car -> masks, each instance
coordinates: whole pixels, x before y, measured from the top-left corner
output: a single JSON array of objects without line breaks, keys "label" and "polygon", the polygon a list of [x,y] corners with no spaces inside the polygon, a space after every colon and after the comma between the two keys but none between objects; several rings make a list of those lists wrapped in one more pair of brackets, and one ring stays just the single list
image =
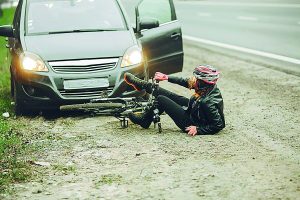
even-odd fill
[{"label": "car", "polygon": [[8,38],[7,47],[9,51],[8,63],[11,74],[11,91],[15,104],[15,111],[17,115],[34,110],[55,109],[62,105],[88,102],[96,98],[138,96],[144,93],[135,91],[125,83],[123,77],[125,72],[129,72],[147,81],[157,71],[169,74],[182,71],[183,61],[182,33],[179,21],[177,19],[173,0],[144,0],[140,1],[128,0],[62,0],[58,1],[46,0],[19,0],[12,25],[4,25],[0,27],[0,35]]}]

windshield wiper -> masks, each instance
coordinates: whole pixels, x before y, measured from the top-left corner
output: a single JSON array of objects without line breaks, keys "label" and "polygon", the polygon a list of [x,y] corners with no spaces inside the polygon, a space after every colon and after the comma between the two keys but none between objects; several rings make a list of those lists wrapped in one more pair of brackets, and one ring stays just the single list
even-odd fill
[{"label": "windshield wiper", "polygon": [[120,29],[80,29],[78,30],[73,30],[76,32],[95,32],[110,31],[117,31]]},{"label": "windshield wiper", "polygon": [[69,33],[84,32],[95,32],[110,31],[116,31],[120,29],[78,29],[78,30],[62,31],[58,31],[48,32],[48,34],[58,34]]},{"label": "windshield wiper", "polygon": [[59,34],[68,33],[72,33],[75,31],[54,31],[52,32],[48,32],[48,34]]}]

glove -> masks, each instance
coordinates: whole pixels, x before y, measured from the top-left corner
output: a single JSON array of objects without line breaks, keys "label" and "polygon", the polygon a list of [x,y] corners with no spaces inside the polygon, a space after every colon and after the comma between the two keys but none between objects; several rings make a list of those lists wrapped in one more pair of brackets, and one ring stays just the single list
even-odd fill
[{"label": "glove", "polygon": [[185,129],[188,133],[188,135],[193,136],[197,135],[197,127],[195,126],[190,126]]},{"label": "glove", "polygon": [[155,80],[160,81],[168,80],[168,75],[164,74],[160,72],[156,72],[154,78]]}]

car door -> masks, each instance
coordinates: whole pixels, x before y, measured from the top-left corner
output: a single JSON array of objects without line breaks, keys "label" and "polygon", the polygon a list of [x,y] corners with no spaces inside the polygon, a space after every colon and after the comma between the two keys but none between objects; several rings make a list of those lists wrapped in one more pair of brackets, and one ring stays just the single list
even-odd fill
[{"label": "car door", "polygon": [[144,56],[147,60],[149,72],[150,77],[153,77],[154,73],[158,71],[164,73],[169,74],[183,71],[182,70],[183,64],[183,54],[182,33],[180,24],[176,16],[173,0],[144,0],[140,2],[137,8],[138,17],[138,21],[141,21],[145,19],[157,20],[159,22],[159,26],[155,28],[141,30],[140,34],[137,34],[137,36],[140,41],[142,45]]}]

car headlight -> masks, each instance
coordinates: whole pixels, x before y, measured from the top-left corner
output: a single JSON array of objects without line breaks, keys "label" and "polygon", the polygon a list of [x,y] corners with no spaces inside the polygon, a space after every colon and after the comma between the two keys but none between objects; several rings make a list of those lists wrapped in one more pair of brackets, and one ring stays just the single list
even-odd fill
[{"label": "car headlight", "polygon": [[38,55],[28,52],[24,52],[24,53],[21,57],[21,65],[24,70],[33,71],[48,71],[48,69],[43,61]]},{"label": "car headlight", "polygon": [[133,46],[129,48],[128,48],[125,53],[124,55],[121,63],[121,67],[127,67],[133,65],[140,64],[142,61],[143,60],[142,49],[137,46]]}]

